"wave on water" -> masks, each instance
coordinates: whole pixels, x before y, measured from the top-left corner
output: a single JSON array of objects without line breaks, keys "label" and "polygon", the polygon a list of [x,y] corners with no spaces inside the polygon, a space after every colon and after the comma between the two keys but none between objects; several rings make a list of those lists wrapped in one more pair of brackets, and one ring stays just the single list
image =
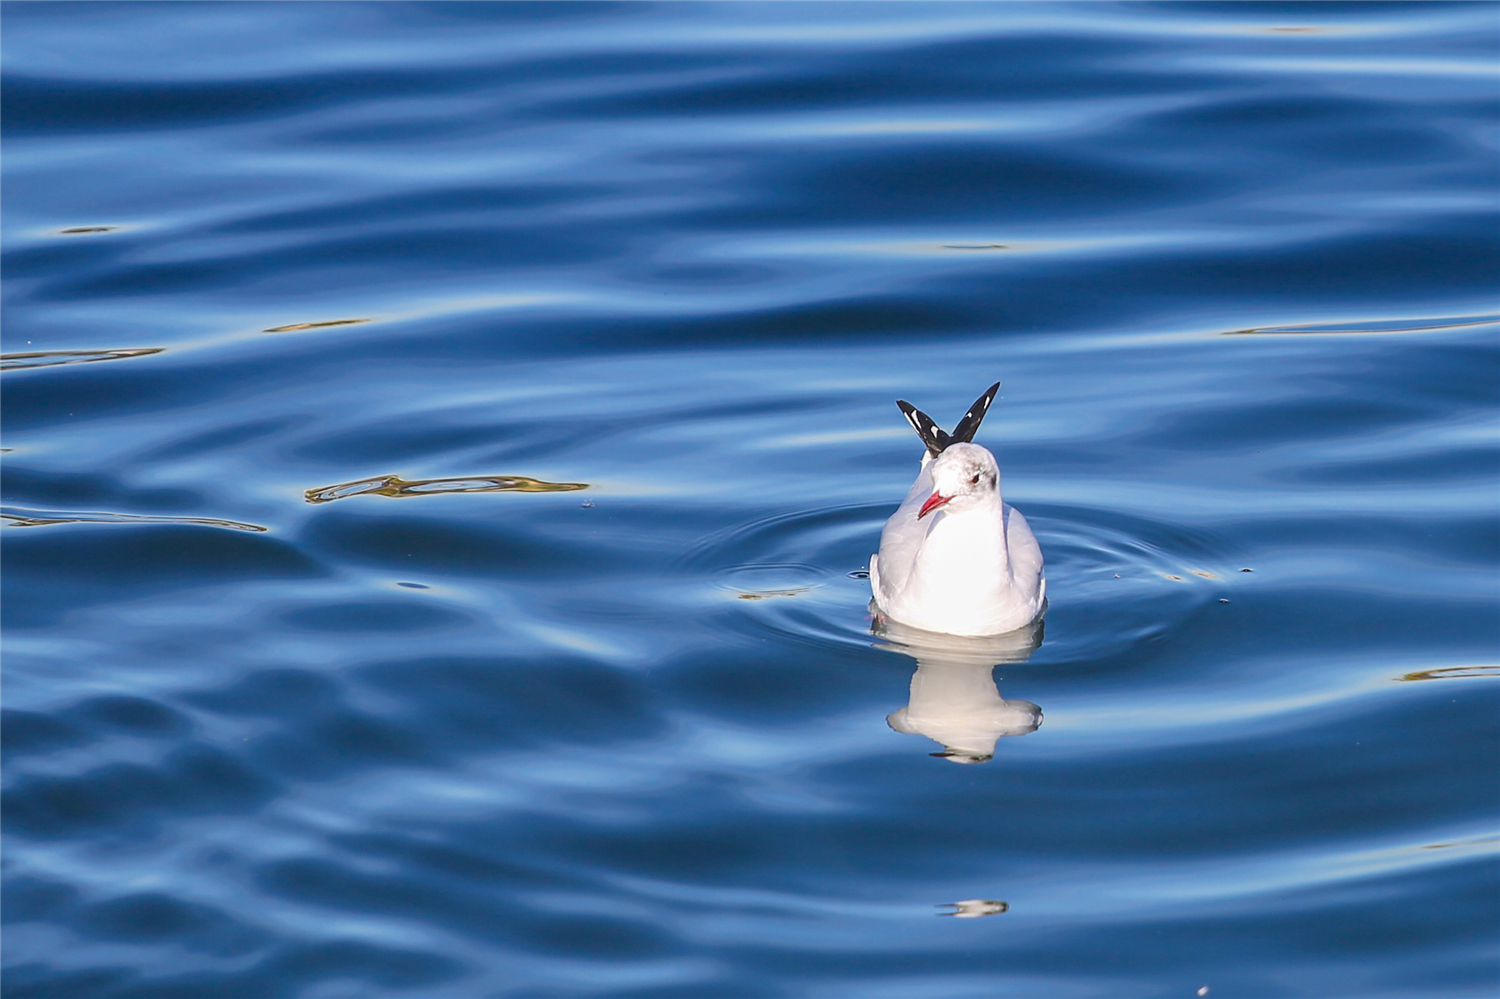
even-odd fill
[{"label": "wave on water", "polygon": [[[4,906],[7,998],[687,999],[1161,996],[1467,999],[1499,993],[1495,639],[1498,317],[1493,4],[680,4],[7,4],[4,81],[5,504]],[[924,452],[895,400],[952,420],[994,381],[1003,385],[978,435],[1046,554],[1049,606],[1036,627],[979,641],[913,633],[870,611],[869,561]]]}]

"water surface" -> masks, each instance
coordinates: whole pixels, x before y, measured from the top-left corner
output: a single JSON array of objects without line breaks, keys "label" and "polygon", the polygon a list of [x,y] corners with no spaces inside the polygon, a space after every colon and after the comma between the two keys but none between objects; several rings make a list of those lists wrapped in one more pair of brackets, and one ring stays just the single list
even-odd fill
[{"label": "water surface", "polygon": [[[1497,989],[1496,725],[1496,7],[1491,4],[279,4],[6,4],[5,497],[8,999],[336,999],[1189,997],[1487,997]],[[1004,386],[980,434],[1047,554],[1050,604],[1043,631],[989,647],[922,648],[871,627],[863,569],[922,452],[893,402],[906,397],[948,426],[995,379]]]}]

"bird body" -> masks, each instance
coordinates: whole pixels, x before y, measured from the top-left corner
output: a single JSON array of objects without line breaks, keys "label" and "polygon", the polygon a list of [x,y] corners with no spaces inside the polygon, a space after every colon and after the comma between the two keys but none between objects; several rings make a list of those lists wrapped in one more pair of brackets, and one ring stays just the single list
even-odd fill
[{"label": "bird body", "polygon": [[998,383],[981,396],[951,436],[909,403],[898,403],[928,448],[919,474],[905,500],[883,528],[879,552],[870,559],[870,579],[876,609],[895,621],[928,631],[964,636],[996,635],[1025,626],[1041,615],[1045,605],[1045,578],[1042,552],[1023,515],[1001,499],[998,466],[991,452],[970,441],[998,388]]}]

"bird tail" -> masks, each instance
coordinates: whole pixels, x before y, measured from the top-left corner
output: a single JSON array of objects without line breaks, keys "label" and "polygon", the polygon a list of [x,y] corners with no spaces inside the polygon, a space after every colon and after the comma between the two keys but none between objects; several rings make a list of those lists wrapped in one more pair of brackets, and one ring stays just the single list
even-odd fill
[{"label": "bird tail", "polygon": [[955,427],[951,434],[946,432],[930,417],[904,400],[897,400],[897,405],[928,449],[929,453],[935,457],[953,443],[967,443],[972,441],[1001,384],[997,382],[978,398]]}]

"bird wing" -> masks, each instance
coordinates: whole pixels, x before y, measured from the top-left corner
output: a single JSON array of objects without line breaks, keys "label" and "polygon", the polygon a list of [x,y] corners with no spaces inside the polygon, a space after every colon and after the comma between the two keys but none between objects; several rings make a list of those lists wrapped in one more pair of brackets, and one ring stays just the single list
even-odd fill
[{"label": "bird wing", "polygon": [[974,402],[951,434],[947,433],[929,416],[905,400],[897,400],[898,407],[926,446],[929,456],[936,456],[953,443],[961,442],[968,443],[972,441],[1001,384],[996,382]]},{"label": "bird wing", "polygon": [[950,436],[952,442],[971,442],[1002,383],[996,382],[983,393],[974,403],[959,422]]},{"label": "bird wing", "polygon": [[1040,589],[1044,568],[1041,549],[1024,516],[1008,504],[1004,504],[1004,512],[1007,548],[1011,567],[1012,577],[1023,592],[1031,592]]},{"label": "bird wing", "polygon": [[904,589],[923,539],[931,525],[918,519],[922,505],[934,490],[929,465],[925,461],[923,467],[902,503],[883,528],[879,550],[879,587],[876,593],[877,600],[883,604]]}]

